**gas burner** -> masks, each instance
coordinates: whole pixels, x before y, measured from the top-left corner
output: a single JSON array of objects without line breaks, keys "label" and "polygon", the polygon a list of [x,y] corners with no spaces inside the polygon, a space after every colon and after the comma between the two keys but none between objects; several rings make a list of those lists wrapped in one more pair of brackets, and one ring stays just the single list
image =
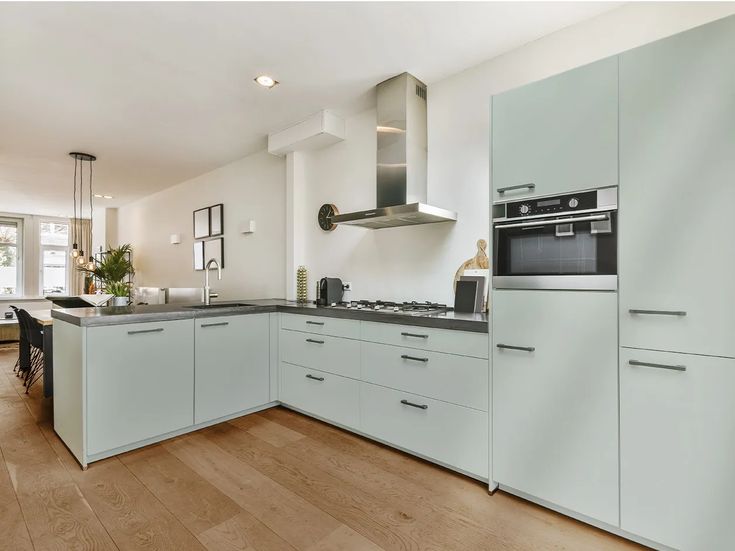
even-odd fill
[{"label": "gas burner", "polygon": [[342,302],[333,307],[340,308],[363,310],[368,310],[378,312],[391,313],[395,313],[418,316],[428,314],[445,312],[451,309],[446,306],[447,305],[428,301],[424,302],[411,301],[411,302],[401,302],[377,300],[373,301],[365,300],[355,300],[348,302]]}]

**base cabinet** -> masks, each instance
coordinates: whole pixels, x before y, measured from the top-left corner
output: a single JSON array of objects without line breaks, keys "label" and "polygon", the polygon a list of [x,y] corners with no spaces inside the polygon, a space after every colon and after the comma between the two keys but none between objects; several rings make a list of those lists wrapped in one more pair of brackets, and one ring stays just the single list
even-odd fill
[{"label": "base cabinet", "polygon": [[268,403],[270,394],[269,339],[269,313],[248,315],[207,318],[195,320],[196,364],[195,403],[195,423],[203,423]]},{"label": "base cabinet", "polygon": [[86,357],[87,371],[86,387],[87,409],[87,455],[93,455],[171,432],[192,425],[194,420],[194,320],[178,320],[88,328]]},{"label": "base cabinet", "polygon": [[493,436],[493,479],[501,484],[592,518],[614,525],[618,525],[618,446],[617,295],[610,292],[508,291],[495,290],[493,297]]},{"label": "base cabinet", "polygon": [[668,546],[687,551],[732,550],[735,546],[735,478],[733,471],[735,448],[735,359],[729,359],[661,352],[620,349],[621,450],[621,528]]}]

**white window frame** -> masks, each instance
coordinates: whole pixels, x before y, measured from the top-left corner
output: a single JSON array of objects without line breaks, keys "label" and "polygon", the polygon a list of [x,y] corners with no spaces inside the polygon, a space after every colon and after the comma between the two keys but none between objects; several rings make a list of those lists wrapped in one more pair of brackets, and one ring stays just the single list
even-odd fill
[{"label": "white window frame", "polygon": [[24,227],[24,219],[19,217],[5,216],[0,216],[0,222],[15,223],[17,228],[16,253],[16,293],[12,295],[0,295],[0,300],[17,299],[23,297],[24,287]]},{"label": "white window frame", "polygon": [[[48,250],[65,252],[67,258],[65,280],[66,295],[71,294],[71,274],[74,267],[70,257],[71,223],[69,219],[59,218],[39,217],[37,227],[38,259],[38,294],[41,298],[46,296],[44,290],[43,257],[44,251]],[[41,231],[41,223],[48,223],[65,224],[69,227],[67,246],[53,245],[46,245],[42,244]]]}]

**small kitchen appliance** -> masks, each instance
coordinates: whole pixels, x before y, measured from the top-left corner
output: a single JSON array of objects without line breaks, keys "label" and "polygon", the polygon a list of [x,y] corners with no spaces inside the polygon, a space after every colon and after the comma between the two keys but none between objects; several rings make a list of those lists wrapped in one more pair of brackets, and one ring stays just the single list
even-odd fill
[{"label": "small kitchen appliance", "polygon": [[319,287],[319,291],[316,304],[324,306],[340,303],[343,297],[343,283],[341,279],[325,277],[320,280]]}]

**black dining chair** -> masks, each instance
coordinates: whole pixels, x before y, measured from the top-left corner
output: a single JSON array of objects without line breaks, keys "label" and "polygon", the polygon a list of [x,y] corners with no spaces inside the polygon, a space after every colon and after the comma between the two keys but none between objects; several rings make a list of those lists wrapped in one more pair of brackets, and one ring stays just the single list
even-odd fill
[{"label": "black dining chair", "polygon": [[30,346],[30,357],[26,366],[22,364],[26,362],[20,362],[19,371],[24,378],[24,384],[27,395],[32,385],[42,377],[44,364],[43,335],[43,331],[39,325],[30,315],[25,309],[19,309],[16,313],[22,333],[25,331],[25,336]]},{"label": "black dining chair", "polygon": [[23,325],[18,317],[19,308],[15,306],[11,305],[10,307],[14,313],[16,321],[18,322],[19,330],[19,336],[18,357],[13,368],[13,372],[20,376],[21,370],[21,366],[22,350],[24,345],[24,341],[27,341],[27,339]]}]

